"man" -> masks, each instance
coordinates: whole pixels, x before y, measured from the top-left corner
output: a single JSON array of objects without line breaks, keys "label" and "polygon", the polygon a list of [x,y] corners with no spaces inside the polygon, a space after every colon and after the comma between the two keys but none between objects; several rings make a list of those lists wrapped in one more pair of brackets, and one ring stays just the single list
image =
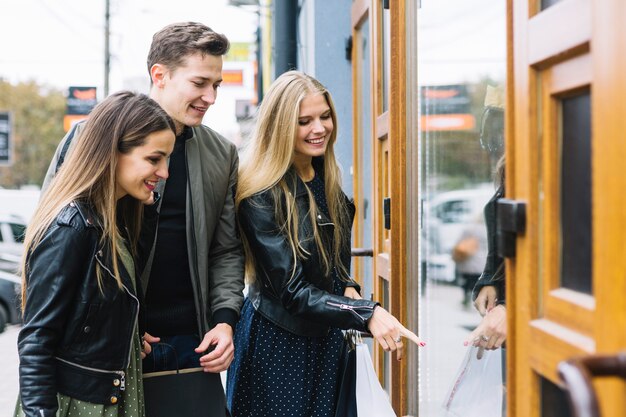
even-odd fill
[{"label": "man", "polygon": [[[145,340],[148,344],[160,341],[176,347],[176,354],[158,346],[144,361],[144,372],[170,369],[179,368],[203,367],[206,372],[218,373],[227,369],[233,357],[233,332],[243,300],[243,254],[237,230],[234,202],[238,165],[238,158],[235,146],[211,129],[201,124],[204,114],[215,101],[222,78],[222,56],[228,51],[229,43],[226,37],[199,23],[187,22],[168,25],[154,35],[148,58],[148,69],[151,81],[150,97],[159,103],[175,122],[177,139],[169,164],[169,178],[165,184],[159,183],[160,201],[146,208],[141,245],[146,256],[140,259],[140,269],[147,313],[147,329]],[[59,147],[47,174],[46,183],[61,163],[72,137],[80,132],[80,125],[70,131]]]}]

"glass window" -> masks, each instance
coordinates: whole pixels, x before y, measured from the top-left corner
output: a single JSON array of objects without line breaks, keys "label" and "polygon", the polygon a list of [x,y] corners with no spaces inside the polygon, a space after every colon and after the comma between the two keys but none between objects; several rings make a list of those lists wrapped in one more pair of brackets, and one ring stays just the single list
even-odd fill
[{"label": "glass window", "polygon": [[[472,290],[485,265],[490,240],[487,235],[484,212],[486,204],[497,190],[496,168],[504,152],[504,128],[506,68],[506,0],[423,0],[417,12],[417,92],[419,99],[419,139],[421,171],[421,196],[424,200],[420,245],[423,276],[418,309],[419,335],[428,343],[427,348],[419,351],[419,410],[410,409],[408,414],[424,417],[437,417],[443,415],[442,404],[449,391],[466,352],[463,342],[481,321],[481,316],[473,307]],[[465,261],[456,263],[452,258],[453,248],[465,237],[476,238],[478,249]]]},{"label": "glass window", "polygon": [[559,387],[543,377],[540,378],[541,392],[541,417],[573,417],[568,406],[568,401],[564,392]]},{"label": "glass window", "polygon": [[558,3],[563,0],[541,0],[541,9],[542,11]]},{"label": "glass window", "polygon": [[592,213],[591,196],[592,192],[591,179],[591,101],[590,92],[586,91],[580,94],[561,99],[561,123],[562,127],[561,150],[561,269],[561,285],[570,289],[590,294],[592,293]]},{"label": "glass window", "polygon": [[[371,81],[370,31],[370,23],[368,18],[360,27],[358,33],[358,51],[357,56],[359,57],[358,68],[360,76],[360,86],[357,90],[359,95],[358,100],[359,105],[358,114],[358,136],[359,144],[357,157],[360,165],[360,201],[356,202],[361,223],[360,232],[360,239],[362,247],[368,249],[373,249],[373,199],[373,175],[374,169],[372,143],[372,134]],[[373,293],[373,259],[369,257],[360,257],[355,261],[360,263],[363,282],[363,288],[362,293],[365,298],[370,298]]]},{"label": "glass window", "polygon": [[382,111],[383,113],[389,109],[390,72],[391,53],[390,50],[391,41],[390,22],[390,13],[389,9],[384,9],[384,4],[381,2],[382,28],[383,39],[382,44],[383,49],[382,72],[382,102],[383,106]]}]

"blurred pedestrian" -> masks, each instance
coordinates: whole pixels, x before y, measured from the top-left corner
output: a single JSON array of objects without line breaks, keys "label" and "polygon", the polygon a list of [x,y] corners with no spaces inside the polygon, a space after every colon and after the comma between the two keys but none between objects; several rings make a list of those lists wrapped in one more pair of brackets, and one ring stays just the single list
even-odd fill
[{"label": "blurred pedestrian", "polygon": [[483,214],[479,212],[472,221],[472,222],[466,225],[461,234],[453,249],[452,257],[456,266],[456,272],[463,290],[463,298],[462,303],[464,307],[468,307],[472,298],[472,291],[484,268],[487,255],[487,239]]},{"label": "blurred pedestrian", "polygon": [[150,345],[142,345],[139,320],[141,291],[134,262],[144,201],[149,199],[158,182],[168,177],[167,159],[173,149],[175,137],[173,121],[155,101],[143,95],[121,91],[110,96],[95,107],[73,145],[73,150],[43,195],[26,233],[22,274],[22,303],[24,324],[18,336],[20,397],[14,415],[32,417],[75,416],[144,416],[141,379],[141,356],[150,351]]},{"label": "blurred pedestrian", "polygon": [[376,302],[360,298],[360,286],[349,277],[351,230],[355,208],[340,188],[340,174],[334,152],[337,130],[336,115],[330,93],[314,78],[297,71],[290,71],[277,78],[268,91],[259,109],[254,134],[243,156],[237,193],[238,215],[247,261],[246,269],[250,287],[235,334],[235,358],[228,372],[227,392],[228,404],[233,417],[248,416],[334,416],[340,373],[341,352],[344,340],[341,328],[369,331],[385,350],[397,352],[398,360],[403,356],[402,336],[420,344],[419,339]]}]

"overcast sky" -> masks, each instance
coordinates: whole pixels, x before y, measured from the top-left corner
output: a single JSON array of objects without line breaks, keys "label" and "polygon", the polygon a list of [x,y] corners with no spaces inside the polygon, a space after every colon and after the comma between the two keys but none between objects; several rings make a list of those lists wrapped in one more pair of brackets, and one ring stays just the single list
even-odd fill
[{"label": "overcast sky", "polygon": [[[13,82],[33,80],[63,89],[71,85],[97,86],[101,96],[104,83],[104,0],[1,0],[0,5],[0,77]],[[112,56],[110,86],[110,92],[123,88],[123,80],[138,77],[148,77],[146,66],[146,57],[153,33],[169,23],[191,20],[201,22],[228,36],[231,41],[254,41],[256,16],[250,9],[246,11],[227,5],[227,0],[111,0],[111,36],[110,47]]]},{"label": "overcast sky", "polygon": [[420,68],[418,72],[421,85],[454,84],[475,81],[486,75],[501,81],[505,80],[506,68],[506,2],[502,0],[421,0],[421,9],[419,10],[418,41]]}]

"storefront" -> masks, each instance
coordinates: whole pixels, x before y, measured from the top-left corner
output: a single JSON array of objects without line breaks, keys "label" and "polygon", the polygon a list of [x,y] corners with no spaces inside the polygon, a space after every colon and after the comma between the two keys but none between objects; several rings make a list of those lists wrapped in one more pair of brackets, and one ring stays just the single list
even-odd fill
[{"label": "storefront", "polygon": [[[620,0],[505,1],[461,0],[382,1],[354,0],[351,9],[353,96],[353,191],[358,206],[355,246],[372,250],[372,257],[356,258],[356,276],[369,286],[367,290],[429,343],[423,350],[412,348],[406,361],[398,362],[378,348],[373,350],[380,377],[399,415],[445,416],[442,406],[465,354],[464,340],[482,320],[466,297],[481,267],[457,264],[451,254],[463,235],[476,234],[478,242],[485,243],[482,209],[497,188],[496,168],[501,157],[506,154],[506,198],[517,223],[499,228],[506,244],[506,306],[508,325],[506,357],[506,404],[509,416],[566,416],[564,386],[556,370],[561,362],[580,355],[615,354],[626,347],[626,271],[626,227],[624,158],[626,153],[624,105],[626,58],[626,5]],[[603,416],[625,415],[624,383],[611,378],[596,384]],[[487,256],[484,249],[474,251],[476,257]]]}]

